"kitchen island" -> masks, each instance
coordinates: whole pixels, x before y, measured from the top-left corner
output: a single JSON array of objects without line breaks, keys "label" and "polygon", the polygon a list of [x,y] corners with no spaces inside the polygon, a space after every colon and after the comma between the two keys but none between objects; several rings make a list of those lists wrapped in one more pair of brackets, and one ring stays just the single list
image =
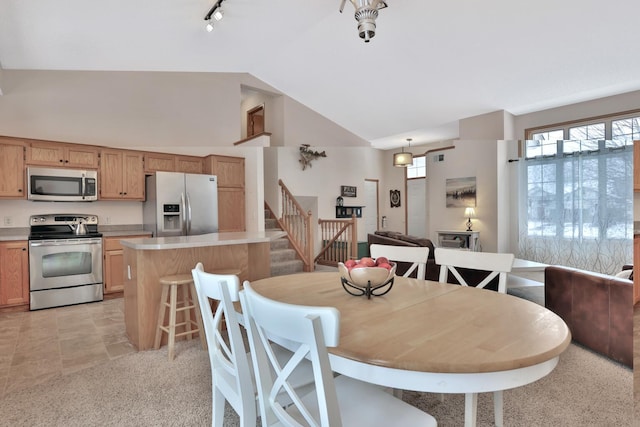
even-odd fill
[{"label": "kitchen island", "polygon": [[240,271],[240,280],[257,280],[270,276],[270,241],[283,236],[285,232],[277,231],[212,233],[194,236],[122,239],[121,243],[124,248],[124,300],[126,333],[131,343],[139,350],[147,350],[153,348],[162,288],[158,280],[161,276],[189,273],[198,262],[202,262],[206,272],[235,269]]}]

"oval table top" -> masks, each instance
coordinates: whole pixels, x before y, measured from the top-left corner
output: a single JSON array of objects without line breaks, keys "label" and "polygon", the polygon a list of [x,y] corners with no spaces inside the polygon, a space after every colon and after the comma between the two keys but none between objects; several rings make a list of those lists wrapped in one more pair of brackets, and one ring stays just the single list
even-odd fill
[{"label": "oval table top", "polygon": [[478,373],[504,371],[527,367],[548,361],[562,353],[571,342],[571,334],[566,324],[559,316],[542,306],[520,298],[492,291],[442,283],[397,277],[390,292],[380,297],[351,296],[342,288],[339,272],[314,272],[272,277],[251,282],[251,286],[260,294],[271,299],[293,304],[337,307],[341,316],[339,347],[328,349],[331,354],[369,364],[405,370],[440,373]]}]

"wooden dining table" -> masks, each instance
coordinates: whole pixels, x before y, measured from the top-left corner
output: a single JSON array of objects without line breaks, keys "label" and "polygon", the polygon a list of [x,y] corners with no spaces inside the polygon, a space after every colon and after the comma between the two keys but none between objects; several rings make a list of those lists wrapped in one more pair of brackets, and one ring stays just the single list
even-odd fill
[{"label": "wooden dining table", "polygon": [[465,393],[465,427],[474,426],[476,422],[477,393],[506,390],[531,383],[549,374],[556,367],[560,355],[571,343],[571,334],[565,322],[553,312],[535,303],[513,296],[483,289],[401,277],[395,277],[392,289],[383,296],[353,296],[343,290],[338,272],[314,272],[272,277],[251,282],[252,287],[263,296],[274,300],[299,305],[336,307],[340,313],[340,344],[328,349],[332,368],[336,372],[361,380],[400,390],[443,393]]}]

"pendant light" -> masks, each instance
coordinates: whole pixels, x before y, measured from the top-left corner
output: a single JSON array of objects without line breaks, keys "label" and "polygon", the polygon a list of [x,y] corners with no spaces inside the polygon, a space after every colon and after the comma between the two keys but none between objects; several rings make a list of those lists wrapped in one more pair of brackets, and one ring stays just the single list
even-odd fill
[{"label": "pendant light", "polygon": [[[412,153],[408,152],[404,152],[404,148],[402,148],[402,151],[394,154],[393,161],[393,165],[396,167],[406,167],[413,164],[413,157]],[[410,143],[412,140],[411,138],[407,138],[408,146],[410,149]]]}]

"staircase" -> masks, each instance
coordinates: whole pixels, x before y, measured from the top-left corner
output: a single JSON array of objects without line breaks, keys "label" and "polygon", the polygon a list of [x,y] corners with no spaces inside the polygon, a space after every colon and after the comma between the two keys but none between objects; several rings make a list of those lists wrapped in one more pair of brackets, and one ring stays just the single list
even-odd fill
[{"label": "staircase", "polygon": [[[290,247],[289,240],[285,237],[273,240],[272,240],[270,244],[271,272],[271,276],[278,276],[303,272],[303,262],[297,258],[295,250]],[[272,218],[269,211],[265,209],[265,230],[281,230],[275,218]]]}]

